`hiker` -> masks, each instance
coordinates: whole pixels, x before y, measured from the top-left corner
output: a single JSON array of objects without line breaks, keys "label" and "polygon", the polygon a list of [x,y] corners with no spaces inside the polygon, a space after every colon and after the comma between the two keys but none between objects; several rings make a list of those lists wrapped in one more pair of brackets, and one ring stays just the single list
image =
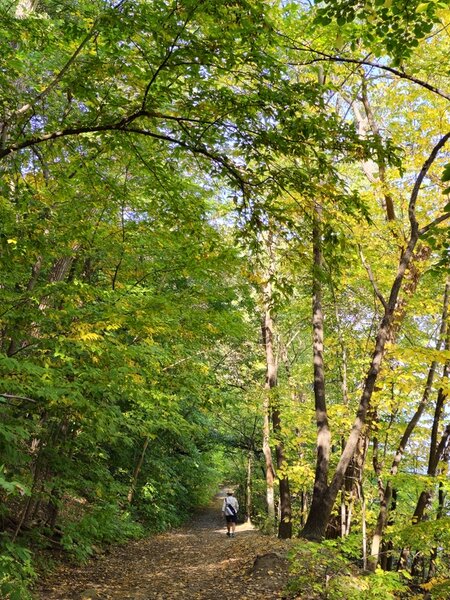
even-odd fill
[{"label": "hiker", "polygon": [[237,500],[234,496],[232,490],[228,490],[224,499],[222,510],[222,512],[226,520],[227,534],[225,534],[229,537],[234,537],[235,533],[235,528],[237,521],[237,515],[239,508],[239,504]]}]

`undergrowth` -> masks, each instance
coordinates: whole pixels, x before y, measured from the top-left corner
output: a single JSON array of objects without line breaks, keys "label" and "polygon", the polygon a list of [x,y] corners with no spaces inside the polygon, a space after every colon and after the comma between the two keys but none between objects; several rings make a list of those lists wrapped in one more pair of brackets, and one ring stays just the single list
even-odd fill
[{"label": "undergrowth", "polygon": [[353,600],[396,600],[411,596],[404,596],[409,590],[407,580],[401,572],[388,572],[377,569],[375,573],[364,572],[352,561],[335,547],[333,542],[317,544],[303,540],[294,546],[290,554],[291,566],[291,577],[289,585],[289,591],[297,594],[301,593],[302,600]]}]

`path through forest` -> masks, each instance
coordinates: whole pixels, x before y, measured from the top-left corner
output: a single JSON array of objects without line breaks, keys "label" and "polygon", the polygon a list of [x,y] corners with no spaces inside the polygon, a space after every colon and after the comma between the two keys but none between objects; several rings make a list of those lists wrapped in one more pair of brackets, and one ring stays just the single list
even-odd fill
[{"label": "path through forest", "polygon": [[[287,561],[283,558],[290,542],[263,535],[247,525],[238,525],[235,539],[228,538],[221,516],[223,494],[218,494],[211,505],[198,513],[191,523],[183,528],[114,548],[109,554],[101,555],[87,565],[80,567],[61,566],[46,580],[40,583],[35,597],[41,600],[151,600],[227,600],[232,598],[238,600],[269,600],[283,597],[283,589],[287,580]],[[255,562],[257,556],[270,555]]]}]

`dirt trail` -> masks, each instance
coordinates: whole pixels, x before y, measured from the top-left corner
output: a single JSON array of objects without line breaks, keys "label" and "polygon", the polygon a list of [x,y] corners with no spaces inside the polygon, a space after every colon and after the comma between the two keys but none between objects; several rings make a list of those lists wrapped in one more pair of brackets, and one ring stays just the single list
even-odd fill
[{"label": "dirt trail", "polygon": [[[264,536],[247,525],[238,525],[235,538],[228,538],[220,513],[223,494],[219,494],[212,505],[199,513],[190,524],[180,529],[114,548],[108,555],[101,556],[82,567],[72,567],[62,566],[46,580],[41,582],[35,594],[38,600],[152,600],[227,600],[232,598],[238,600],[268,600],[284,597],[282,592],[287,579],[287,562],[277,557],[286,551],[289,543],[272,537]],[[254,565],[255,557],[275,552],[278,556],[269,557],[268,563]]]}]

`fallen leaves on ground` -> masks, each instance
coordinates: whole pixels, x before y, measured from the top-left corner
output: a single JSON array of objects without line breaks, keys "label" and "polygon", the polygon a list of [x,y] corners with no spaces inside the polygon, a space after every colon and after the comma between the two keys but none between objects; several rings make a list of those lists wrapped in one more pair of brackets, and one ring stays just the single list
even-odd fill
[{"label": "fallen leaves on ground", "polygon": [[[228,538],[220,514],[220,496],[213,505],[203,511],[186,527],[114,548],[109,554],[99,556],[87,565],[80,567],[61,566],[47,579],[41,582],[35,596],[41,600],[211,600],[234,598],[241,600],[273,600],[282,598],[287,578],[287,562],[284,557],[290,542],[263,535],[246,525],[238,525],[235,538]],[[255,559],[269,555],[261,561]]]}]

